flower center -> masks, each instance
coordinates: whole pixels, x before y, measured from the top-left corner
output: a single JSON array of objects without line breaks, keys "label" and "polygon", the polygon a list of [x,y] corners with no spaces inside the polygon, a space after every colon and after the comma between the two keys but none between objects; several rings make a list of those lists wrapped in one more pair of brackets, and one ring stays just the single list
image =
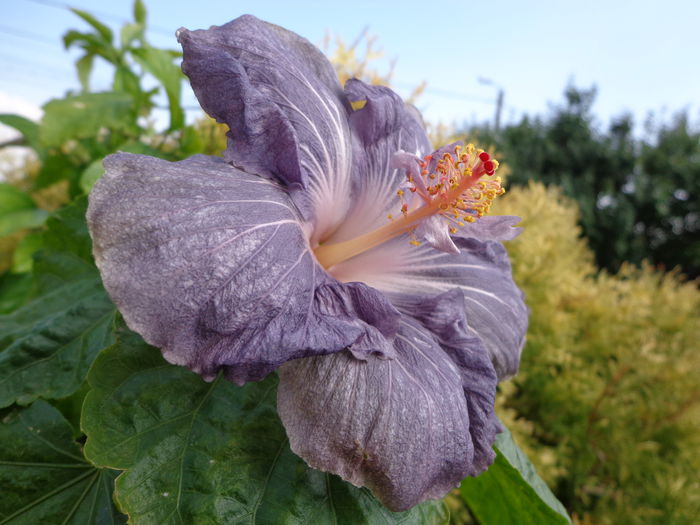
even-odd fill
[{"label": "flower center", "polygon": [[464,148],[457,144],[452,151],[438,150],[435,155],[428,155],[418,164],[416,170],[407,170],[407,183],[403,186],[412,196],[410,204],[406,199],[406,190],[398,189],[397,194],[401,202],[400,217],[388,216],[390,222],[373,231],[343,242],[319,245],[314,252],[320,264],[327,269],[335,265],[405,233],[411,233],[411,244],[420,245],[413,231],[424,221],[433,216],[439,216],[447,223],[450,233],[456,233],[459,226],[464,226],[465,222],[473,222],[487,213],[494,198],[504,193],[500,178],[481,180],[484,175],[492,176],[498,167],[498,162],[483,150],[477,150],[470,144]]}]

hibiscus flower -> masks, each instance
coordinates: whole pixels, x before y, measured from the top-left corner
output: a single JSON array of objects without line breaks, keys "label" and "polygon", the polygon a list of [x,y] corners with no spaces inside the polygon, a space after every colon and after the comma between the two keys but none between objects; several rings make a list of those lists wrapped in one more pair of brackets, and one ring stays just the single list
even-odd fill
[{"label": "hibiscus flower", "polygon": [[184,51],[183,68],[205,112],[231,128],[224,158],[198,156],[176,163],[121,152],[105,159],[106,173],[91,192],[88,216],[95,258],[107,289],[130,328],[161,349],[167,361],[188,367],[210,381],[220,372],[237,384],[259,380],[276,369],[279,373],[278,410],[292,449],[312,467],[337,474],[355,485],[368,487],[391,510],[404,510],[428,498],[440,498],[466,476],[480,473],[494,460],[493,441],[500,428],[493,409],[497,380],[516,372],[527,323],[527,311],[501,242],[516,236],[518,218],[484,216],[490,202],[502,189],[492,174],[497,166],[487,153],[454,144],[432,153],[419,113],[388,88],[351,80],[342,89],[330,63],[314,46],[292,32],[245,15],[225,25],[204,30],[177,32]]}]

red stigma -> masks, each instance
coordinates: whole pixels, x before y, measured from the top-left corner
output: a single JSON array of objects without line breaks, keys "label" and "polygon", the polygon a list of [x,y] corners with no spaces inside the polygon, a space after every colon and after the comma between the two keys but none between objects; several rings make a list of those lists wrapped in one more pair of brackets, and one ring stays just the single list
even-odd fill
[{"label": "red stigma", "polygon": [[[486,152],[485,151],[479,154],[479,158],[482,162],[486,162],[490,160],[490,155]],[[488,172],[488,169],[487,170]]]}]

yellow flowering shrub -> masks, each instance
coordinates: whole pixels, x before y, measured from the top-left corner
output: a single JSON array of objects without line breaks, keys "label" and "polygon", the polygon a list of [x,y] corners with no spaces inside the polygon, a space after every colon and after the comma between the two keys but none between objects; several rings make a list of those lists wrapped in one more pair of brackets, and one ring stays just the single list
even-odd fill
[{"label": "yellow flowering shrub", "polygon": [[685,282],[677,273],[664,273],[649,267],[624,266],[616,276],[598,271],[577,225],[578,211],[575,202],[564,198],[559,190],[532,183],[528,187],[514,188],[494,205],[494,214],[520,214],[525,232],[508,244],[516,280],[525,292],[531,312],[530,327],[519,375],[501,387],[500,415],[515,432],[544,477],[581,523],[617,524],[626,523],[693,524],[700,512],[700,293],[696,283]]}]

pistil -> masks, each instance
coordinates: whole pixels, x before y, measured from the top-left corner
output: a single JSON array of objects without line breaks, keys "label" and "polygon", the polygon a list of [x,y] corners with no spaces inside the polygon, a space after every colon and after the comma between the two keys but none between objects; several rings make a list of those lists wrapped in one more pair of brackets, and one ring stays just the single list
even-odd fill
[{"label": "pistil", "polygon": [[[456,233],[455,225],[464,226],[464,221],[472,222],[486,213],[493,198],[504,191],[500,185],[500,179],[486,183],[479,181],[485,175],[493,175],[498,165],[486,152],[476,152],[471,144],[463,153],[460,145],[456,146],[453,153],[444,153],[441,159],[433,161],[433,156],[428,156],[420,163],[420,174],[407,173],[410,192],[419,194],[418,205],[411,211],[403,199],[404,191],[399,189],[397,193],[402,203],[400,217],[394,219],[390,216],[390,222],[375,230],[347,241],[319,245],[314,251],[317,260],[326,269],[371,249],[400,235],[414,231],[421,222],[434,215],[442,215],[450,224],[450,233]],[[412,244],[420,244],[413,236]],[[429,165],[435,169],[429,170]]]}]

